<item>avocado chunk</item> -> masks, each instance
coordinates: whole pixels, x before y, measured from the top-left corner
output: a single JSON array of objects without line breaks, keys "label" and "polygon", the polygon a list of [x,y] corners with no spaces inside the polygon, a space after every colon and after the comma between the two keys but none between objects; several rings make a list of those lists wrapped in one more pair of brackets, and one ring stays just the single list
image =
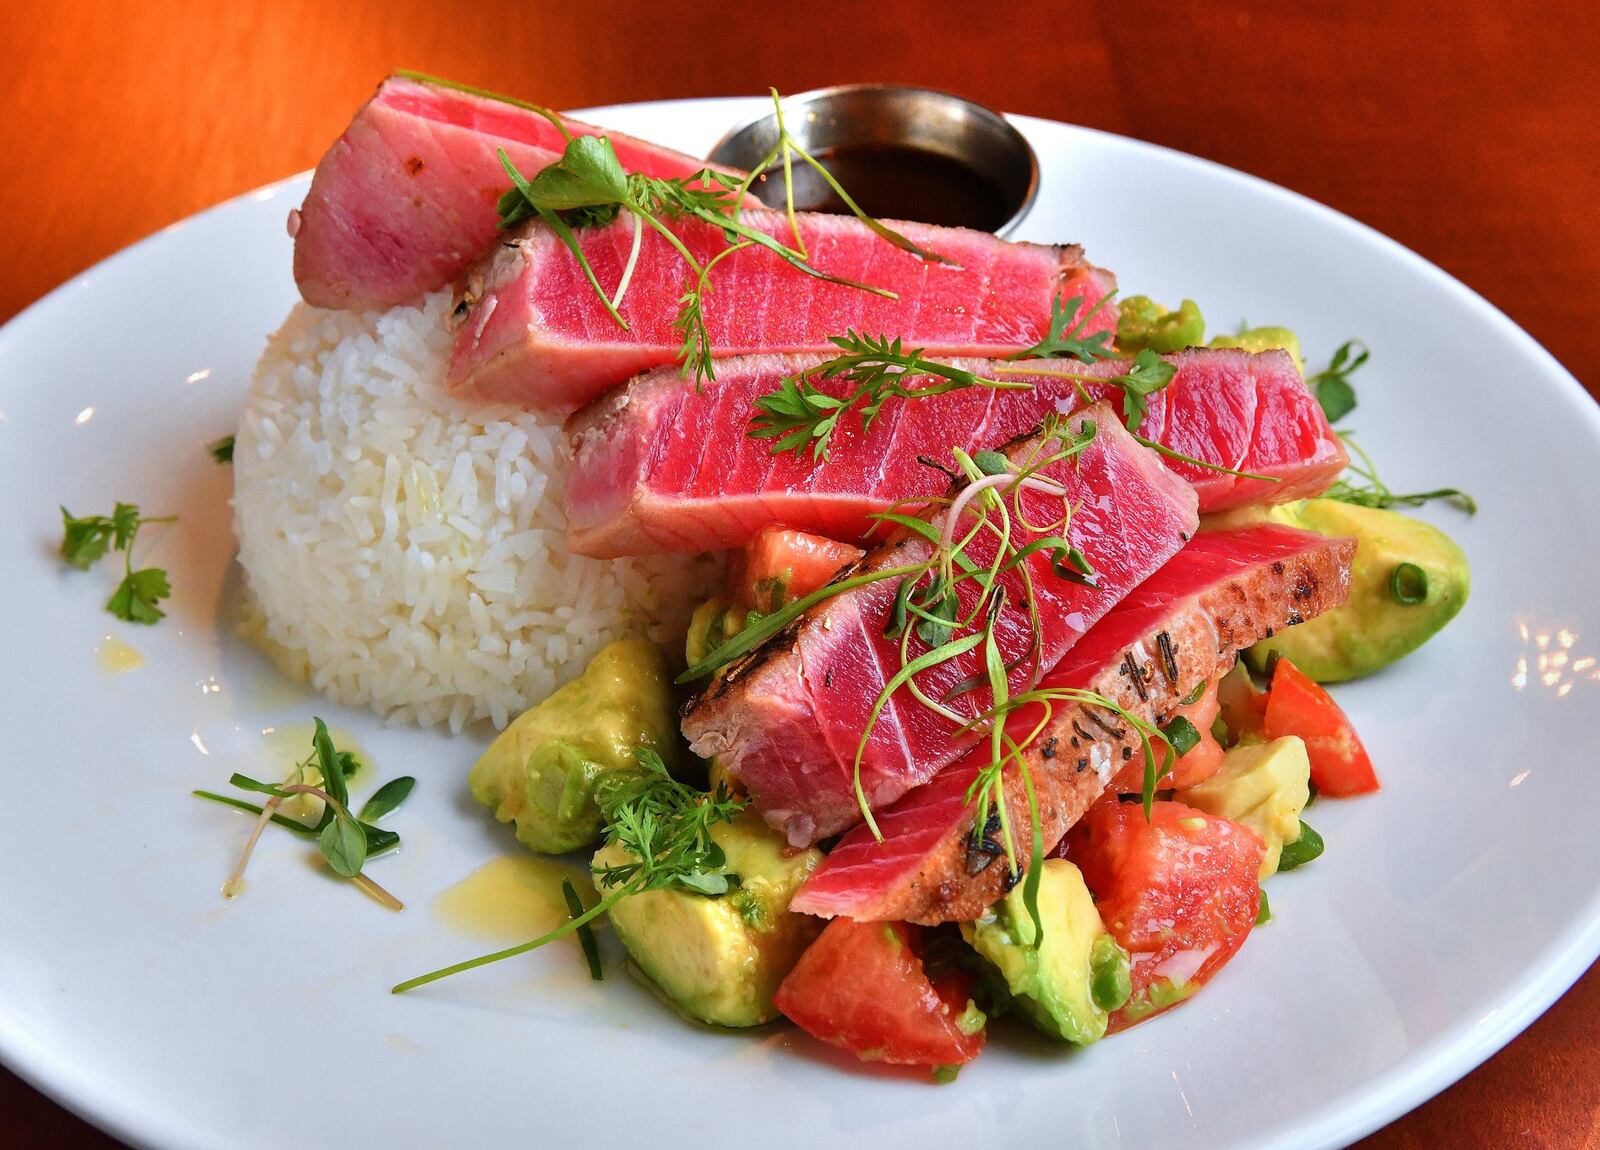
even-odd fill
[{"label": "avocado chunk", "polygon": [[1300,371],[1304,373],[1304,362],[1297,334],[1290,329],[1279,326],[1262,326],[1243,330],[1233,335],[1216,335],[1208,345],[1214,348],[1235,348],[1257,353],[1278,349],[1287,350]]},{"label": "avocado chunk", "polygon": [[[824,857],[815,848],[795,853],[751,810],[732,822],[711,827],[711,836],[725,852],[727,872],[738,877],[738,886],[719,896],[707,896],[681,889],[652,890],[625,896],[609,911],[609,922],[638,968],[671,1003],[694,1020],[723,1027],[748,1027],[764,1024],[777,1016],[772,995],[825,924],[821,919],[788,911],[789,900]],[[631,858],[621,845],[612,844],[595,853],[594,869],[625,864]]]},{"label": "avocado chunk", "polygon": [[1116,338],[1117,347],[1125,353],[1146,349],[1165,354],[1200,345],[1204,338],[1204,319],[1195,301],[1184,299],[1176,313],[1146,296],[1129,296],[1121,300]]},{"label": "avocado chunk", "polygon": [[1204,812],[1250,827],[1261,837],[1267,847],[1260,870],[1262,880],[1277,872],[1283,847],[1299,838],[1301,831],[1300,815],[1309,799],[1309,760],[1304,743],[1298,736],[1287,736],[1269,742],[1236,746],[1226,752],[1220,769],[1208,780],[1181,792],[1182,801]]},{"label": "avocado chunk", "polygon": [[1037,1028],[1053,1037],[1082,1046],[1104,1036],[1110,1012],[1125,1004],[1131,990],[1129,957],[1106,930],[1078,867],[1064,859],[1046,859],[1040,874],[1038,905],[1044,935],[1040,939],[1024,901],[1024,889],[1020,883],[976,923],[962,923],[962,935],[1004,978],[1017,1006]]},{"label": "avocado chunk", "polygon": [[1453,619],[1465,605],[1470,589],[1470,568],[1463,550],[1438,528],[1391,510],[1365,507],[1329,499],[1311,499],[1271,509],[1269,518],[1330,536],[1354,536],[1357,540],[1348,602],[1322,616],[1289,629],[1246,650],[1245,658],[1253,668],[1263,671],[1275,651],[1318,682],[1338,682],[1373,673],[1417,649]]},{"label": "avocado chunk", "polygon": [[592,794],[597,780],[610,772],[633,768],[638,747],[655,749],[670,771],[679,757],[671,672],[659,647],[641,640],[619,640],[597,652],[582,675],[515,719],[492,743],[469,773],[469,787],[476,800],[492,809],[499,822],[515,822],[517,840],[545,855],[566,853],[598,842],[605,822]]},{"label": "avocado chunk", "polygon": [[691,666],[700,662],[713,650],[742,631],[750,620],[750,612],[738,606],[726,597],[718,596],[704,602],[692,613],[685,640],[686,661]]}]

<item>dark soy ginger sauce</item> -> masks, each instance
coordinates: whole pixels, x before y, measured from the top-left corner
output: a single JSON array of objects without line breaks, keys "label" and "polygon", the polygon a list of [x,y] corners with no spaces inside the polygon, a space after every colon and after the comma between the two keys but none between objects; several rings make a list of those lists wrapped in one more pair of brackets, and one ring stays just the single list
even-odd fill
[{"label": "dark soy ginger sauce", "polygon": [[[998,184],[959,160],[921,149],[891,144],[871,144],[834,148],[815,155],[868,215],[880,219],[904,219],[944,226],[958,226],[994,232],[1010,219],[1006,196]],[[796,161],[792,166],[795,207],[800,210],[849,215],[849,209],[816,171],[802,161]],[[780,209],[784,204],[784,186],[781,167],[764,174],[755,190],[764,203]]]}]

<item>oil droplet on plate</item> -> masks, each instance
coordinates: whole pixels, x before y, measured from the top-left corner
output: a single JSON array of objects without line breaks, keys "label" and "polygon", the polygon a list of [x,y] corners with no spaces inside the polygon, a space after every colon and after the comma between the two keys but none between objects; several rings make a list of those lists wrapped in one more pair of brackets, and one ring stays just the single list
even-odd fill
[{"label": "oil droplet on plate", "polygon": [[97,664],[102,672],[109,675],[116,675],[126,673],[142,667],[145,661],[144,656],[135,648],[112,635],[107,634],[95,649]]},{"label": "oil droplet on plate", "polygon": [[446,927],[485,941],[521,941],[553,930],[570,916],[562,889],[562,879],[570,880],[587,907],[595,901],[591,879],[581,865],[563,860],[524,855],[500,857],[479,868],[462,881],[442,892],[433,903],[434,914]]}]

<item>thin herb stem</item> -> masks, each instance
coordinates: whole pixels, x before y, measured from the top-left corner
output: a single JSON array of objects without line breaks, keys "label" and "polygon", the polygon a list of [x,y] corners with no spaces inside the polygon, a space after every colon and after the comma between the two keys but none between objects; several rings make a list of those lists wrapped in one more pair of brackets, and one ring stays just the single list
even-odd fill
[{"label": "thin herb stem", "polygon": [[526,953],[573,934],[581,927],[587,925],[606,913],[624,897],[644,888],[647,873],[641,869],[633,878],[604,898],[583,914],[569,919],[559,927],[533,940],[435,970],[402,982],[391,988],[392,994],[401,994],[444,978]]}]

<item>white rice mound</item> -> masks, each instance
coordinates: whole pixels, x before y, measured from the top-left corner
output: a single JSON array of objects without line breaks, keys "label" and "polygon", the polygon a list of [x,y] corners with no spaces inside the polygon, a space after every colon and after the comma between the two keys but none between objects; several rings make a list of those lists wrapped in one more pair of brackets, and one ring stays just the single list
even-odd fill
[{"label": "white rice mound", "polygon": [[447,326],[450,293],[440,291],[418,305],[371,313],[324,311],[299,304],[269,341],[251,385],[233,453],[235,527],[249,594],[244,630],[286,670],[342,703],[370,707],[395,723],[448,724],[452,732],[483,718],[499,727],[581,672],[593,654],[616,638],[641,634],[660,643],[680,639],[694,604],[713,590],[721,569],[714,557],[658,556],[608,562],[572,555],[566,548],[562,495],[571,454],[560,420],[515,408],[452,399],[443,385],[451,342]]}]

